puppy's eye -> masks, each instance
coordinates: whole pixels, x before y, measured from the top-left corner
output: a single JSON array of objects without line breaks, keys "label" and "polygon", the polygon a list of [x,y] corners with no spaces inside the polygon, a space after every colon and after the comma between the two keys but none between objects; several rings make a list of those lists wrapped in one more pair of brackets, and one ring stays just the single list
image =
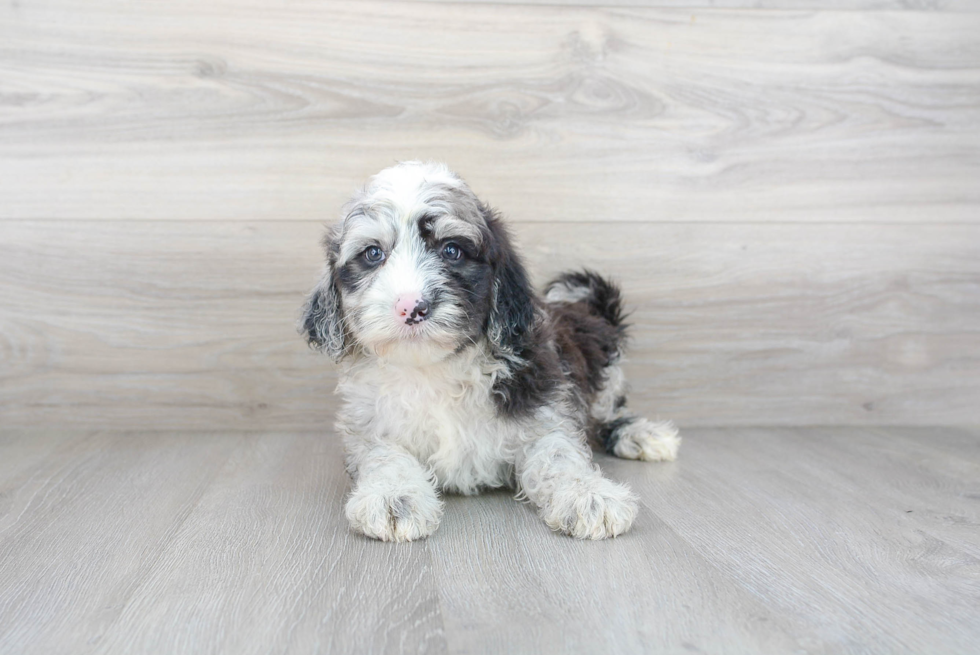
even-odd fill
[{"label": "puppy's eye", "polygon": [[456,260],[460,259],[462,252],[458,245],[454,243],[447,243],[443,248],[442,255],[445,259],[450,260]]},{"label": "puppy's eye", "polygon": [[363,256],[368,263],[375,264],[382,262],[385,258],[385,254],[383,250],[377,246],[370,246],[363,251]]}]

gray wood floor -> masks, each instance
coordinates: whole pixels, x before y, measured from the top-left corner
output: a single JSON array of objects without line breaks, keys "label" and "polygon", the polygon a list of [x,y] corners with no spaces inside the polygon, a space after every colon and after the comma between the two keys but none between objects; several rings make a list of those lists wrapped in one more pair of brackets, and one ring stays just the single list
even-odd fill
[{"label": "gray wood floor", "polygon": [[976,653],[980,631],[980,431],[948,428],[690,429],[679,462],[659,466],[597,457],[609,476],[630,482],[644,502],[634,531],[611,542],[582,543],[551,533],[526,506],[500,491],[475,498],[450,498],[441,529],[427,541],[403,545],[376,543],[349,533],[341,510],[347,483],[337,442],[331,435],[302,433],[0,433],[0,653],[122,653],[421,652],[432,653],[571,652]]}]

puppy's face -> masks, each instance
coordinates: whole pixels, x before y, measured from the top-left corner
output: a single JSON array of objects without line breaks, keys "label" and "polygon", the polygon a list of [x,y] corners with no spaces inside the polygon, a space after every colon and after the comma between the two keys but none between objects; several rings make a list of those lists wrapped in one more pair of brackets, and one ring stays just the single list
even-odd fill
[{"label": "puppy's face", "polygon": [[[382,171],[350,202],[344,220],[333,228],[326,240],[328,266],[325,276],[309,303],[304,325],[312,342],[339,358],[357,348],[382,356],[422,363],[439,360],[480,339],[492,324],[503,272],[512,259],[506,239],[495,218],[461,180],[442,166],[407,162]],[[527,286],[521,269],[520,282]]]}]

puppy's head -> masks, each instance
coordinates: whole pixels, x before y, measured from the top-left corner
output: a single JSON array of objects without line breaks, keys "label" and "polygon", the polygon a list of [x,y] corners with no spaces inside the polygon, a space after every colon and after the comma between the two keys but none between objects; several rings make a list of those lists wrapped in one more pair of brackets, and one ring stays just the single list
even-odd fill
[{"label": "puppy's head", "polygon": [[494,212],[478,200],[466,184],[443,165],[406,162],[379,172],[347,205],[345,217],[329,231],[324,241],[327,263],[325,273],[308,300],[301,328],[310,344],[339,360],[351,354],[364,353],[421,363],[438,361],[486,337],[497,357],[520,358],[534,320],[534,302],[526,272],[511,246],[508,236]]}]

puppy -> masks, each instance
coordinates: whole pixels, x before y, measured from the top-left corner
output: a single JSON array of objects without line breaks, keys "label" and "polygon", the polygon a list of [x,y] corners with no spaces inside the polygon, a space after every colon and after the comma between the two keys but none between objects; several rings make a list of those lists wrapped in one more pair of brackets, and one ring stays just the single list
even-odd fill
[{"label": "puppy", "polygon": [[344,218],[325,236],[326,270],[307,301],[300,329],[311,344],[340,364],[338,391],[343,400],[336,426],[346,445],[346,466],[354,484],[345,511],[353,530],[384,541],[409,541],[425,537],[437,530],[443,510],[440,492],[475,494],[486,488],[510,487],[532,502],[548,527],[581,539],[611,538],[628,531],[637,512],[637,500],[626,486],[609,480],[592,464],[589,436],[617,457],[654,461],[675,459],[681,439],[672,424],[639,418],[626,409],[626,384],[619,364],[625,337],[620,291],[593,271],[564,273],[547,286],[543,300],[533,290],[524,267],[499,216],[444,165],[408,161],[379,172],[349,203]]}]

